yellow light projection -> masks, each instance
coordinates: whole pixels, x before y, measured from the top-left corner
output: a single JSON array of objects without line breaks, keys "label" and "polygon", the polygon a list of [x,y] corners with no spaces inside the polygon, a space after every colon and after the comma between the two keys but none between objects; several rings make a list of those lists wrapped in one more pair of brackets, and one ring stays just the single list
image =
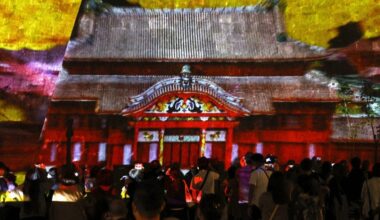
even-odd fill
[{"label": "yellow light projection", "polygon": [[[328,47],[328,41],[338,35],[337,28],[350,22],[360,22],[363,29],[365,38],[370,38],[380,36],[380,0],[291,0],[281,0],[286,5],[285,14],[285,21],[287,28],[288,35],[292,38],[305,42],[312,45],[316,45],[324,47]],[[153,0],[129,0],[129,2],[139,4],[145,8],[173,8],[226,7],[236,7],[261,4],[267,5],[270,0],[163,0],[159,1]]]},{"label": "yellow light projection", "polygon": [[[49,49],[57,45],[62,45],[66,44],[70,36],[76,16],[78,12],[81,0],[67,0],[63,1],[51,0],[1,0],[0,5],[0,48],[11,50],[17,50],[25,48],[37,50],[44,50]],[[336,28],[350,22],[359,22],[364,30],[364,37],[368,38],[380,36],[380,0],[286,0],[282,0],[287,6],[285,10],[285,20],[287,27],[288,34],[293,38],[313,45],[317,45],[327,47],[330,39],[334,38],[337,34]],[[128,0],[132,3],[137,3],[146,8],[179,8],[236,7],[261,4],[266,4],[270,0],[163,0],[159,1],[155,0]]]},{"label": "yellow light projection", "polygon": [[0,5],[0,48],[11,50],[17,50],[25,48],[37,50],[44,50],[49,49],[57,45],[65,45],[70,37],[76,16],[78,12],[81,0],[66,0],[62,1],[56,0],[1,0]]},{"label": "yellow light projection", "polygon": [[3,100],[0,100],[0,122],[7,121],[25,121],[26,119],[26,117],[24,111],[16,106],[13,105],[8,103]]},{"label": "yellow light projection", "polygon": [[256,5],[260,3],[265,2],[265,0],[159,0],[161,1],[153,0],[129,0],[130,3],[138,4],[143,7],[146,8],[152,8],[150,9],[159,8],[202,8],[223,7],[238,7],[250,5]]},{"label": "yellow light projection", "polygon": [[336,28],[346,24],[349,22],[360,22],[360,24],[363,29],[365,38],[380,36],[380,0],[306,0],[287,0],[286,2],[287,6],[285,12],[285,20],[288,34],[293,38],[314,45],[326,47],[328,46],[328,41],[338,35]]}]

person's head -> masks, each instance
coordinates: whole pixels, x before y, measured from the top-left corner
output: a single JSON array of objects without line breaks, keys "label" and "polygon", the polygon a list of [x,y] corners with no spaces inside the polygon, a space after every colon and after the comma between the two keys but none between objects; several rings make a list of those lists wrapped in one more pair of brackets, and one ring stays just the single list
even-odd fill
[{"label": "person's head", "polygon": [[64,166],[60,167],[59,174],[59,179],[62,184],[67,185],[73,185],[78,183],[79,182],[78,173],[76,170],[75,166],[73,164],[69,164],[67,165],[62,165]]},{"label": "person's head", "polygon": [[322,163],[321,170],[321,176],[325,179],[327,179],[330,175],[332,171],[332,166],[331,162],[327,161],[326,161]]},{"label": "person's head", "polygon": [[353,158],[352,158],[350,162],[351,162],[352,169],[360,169],[361,163],[361,161],[359,157],[355,157]]},{"label": "person's head", "polygon": [[376,177],[380,177],[380,163],[375,163],[373,167],[373,176]]},{"label": "person's head", "polygon": [[231,165],[231,166],[236,167],[238,167],[236,168],[240,167],[240,160],[238,157],[234,159]]},{"label": "person's head", "polygon": [[162,167],[159,161],[160,160],[154,160],[150,162],[149,165],[149,166],[153,172],[158,172],[162,170]]},{"label": "person's head", "polygon": [[198,172],[199,171],[197,166],[195,165],[191,167],[190,170],[192,176],[193,174],[193,176],[197,174]]},{"label": "person's head", "polygon": [[133,215],[135,216],[136,220],[159,219],[161,211],[163,210],[165,205],[164,198],[164,189],[156,182],[141,182],[136,186],[136,190],[133,197],[132,206]]},{"label": "person's head", "polygon": [[204,194],[201,200],[199,205],[198,216],[200,220],[220,220],[224,214],[224,209],[225,205],[222,198],[219,196],[215,194]]},{"label": "person's head", "polygon": [[244,158],[246,165],[252,166],[253,164],[253,159],[252,161],[253,153],[251,152],[247,152],[244,157]]},{"label": "person's head", "polygon": [[127,219],[127,207],[124,201],[119,199],[117,200],[112,200],[109,207],[109,211],[106,215],[105,219],[108,220],[116,220]]},{"label": "person's head", "polygon": [[205,157],[200,157],[197,162],[197,164],[200,170],[204,169],[208,169],[209,167],[209,159]]},{"label": "person's head", "polygon": [[283,173],[281,172],[274,172],[270,177],[269,179],[267,191],[271,192],[273,200],[276,204],[284,204],[288,202],[289,202],[290,198],[289,199],[290,193],[289,191],[288,193],[288,183]]},{"label": "person's head", "polygon": [[253,153],[251,160],[252,158],[252,165],[256,166],[256,167],[260,166],[264,164],[264,159],[263,155],[259,153],[255,153],[254,155]]},{"label": "person's head", "polygon": [[41,184],[43,184],[47,179],[47,174],[46,170],[35,166],[35,167],[30,168],[27,172],[25,176],[25,182],[23,188],[23,193],[28,197],[30,202],[24,203],[23,206],[25,208],[25,212],[29,213],[33,210],[38,210],[38,206],[42,201],[41,202],[41,197],[44,193],[41,189]]},{"label": "person's head", "polygon": [[[14,173],[10,172],[9,172],[7,176],[6,175],[6,180],[7,178],[8,182],[14,185],[18,185],[16,183],[16,175]],[[44,169],[43,171],[45,171]],[[46,172],[44,173],[46,174]],[[46,175],[44,176],[46,177]]]},{"label": "person's head", "polygon": [[178,163],[173,163],[170,167],[168,174],[173,178],[176,179],[178,179],[182,177],[182,174],[180,168],[180,164]]},{"label": "person's head", "polygon": [[2,177],[0,177],[0,193],[3,192],[7,191],[8,189],[8,185],[6,179]]},{"label": "person's head", "polygon": [[320,193],[321,187],[320,189],[320,184],[316,178],[315,178],[311,175],[300,175],[297,180],[297,183],[300,188],[304,194],[305,193],[308,194],[312,196],[318,196]]},{"label": "person's head", "polygon": [[40,182],[46,180],[47,176],[47,172],[43,169],[35,167],[32,168],[27,171],[25,178],[25,181],[29,182],[34,181],[38,181]]},{"label": "person's head", "polygon": [[48,172],[48,173],[51,177],[52,178],[54,179],[57,178],[58,172],[57,168],[55,167],[53,167],[49,169]]},{"label": "person's head", "polygon": [[310,173],[312,171],[313,163],[311,159],[307,158],[306,158],[302,160],[300,164],[301,171],[306,174]]}]

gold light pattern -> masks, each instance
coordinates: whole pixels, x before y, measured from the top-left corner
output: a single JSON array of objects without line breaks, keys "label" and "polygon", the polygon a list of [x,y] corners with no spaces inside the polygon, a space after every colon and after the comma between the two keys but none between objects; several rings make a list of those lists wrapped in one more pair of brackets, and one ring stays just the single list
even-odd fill
[{"label": "gold light pattern", "polygon": [[[285,14],[285,22],[287,27],[287,31],[290,37],[302,41],[311,45],[316,45],[324,47],[328,47],[328,41],[337,35],[337,28],[350,22],[360,22],[363,29],[365,38],[370,38],[380,36],[380,0],[290,0],[281,0],[286,5]],[[202,8],[225,7],[236,7],[261,4],[266,4],[270,0],[164,0],[160,1],[152,0],[128,0],[132,3],[140,4],[143,8]]]},{"label": "gold light pattern", "polygon": [[206,146],[206,130],[204,129],[202,129],[201,139],[200,150],[201,152],[200,153],[202,158],[205,154]]},{"label": "gold light pattern", "polygon": [[0,5],[0,48],[11,50],[17,50],[25,48],[37,50],[44,50],[49,49],[57,45],[65,45],[70,37],[76,16],[78,12],[81,0],[66,0],[62,1],[52,0],[1,0]]},{"label": "gold light pattern", "polygon": [[[62,45],[66,44],[70,36],[72,29],[80,4],[80,0],[67,0],[63,1],[49,0],[44,1],[8,0],[4,0],[0,2],[0,34],[0,48],[11,50],[17,50],[25,48],[37,50],[44,50],[49,49],[57,45]],[[359,22],[364,30],[364,38],[370,38],[380,36],[380,0],[289,0],[285,1],[286,5],[285,16],[288,34],[293,38],[307,43],[313,45],[317,45],[327,47],[330,39],[334,38],[337,34],[336,28],[350,22]],[[228,7],[237,7],[261,4],[265,4],[269,0],[163,0],[159,1],[153,0],[128,0],[132,3],[137,3],[146,8],[197,8]]]},{"label": "gold light pattern", "polygon": [[165,98],[154,105],[145,112],[148,113],[221,113],[224,111],[221,110],[211,102],[207,99],[203,99],[194,96],[190,97],[184,97],[174,96],[169,98]]},{"label": "gold light pattern", "polygon": [[237,7],[249,5],[255,5],[261,2],[263,2],[263,0],[159,0],[161,1],[153,0],[130,0],[128,1],[132,3],[139,4],[145,8],[201,8],[224,7]]},{"label": "gold light pattern", "polygon": [[159,147],[159,160],[160,164],[163,164],[164,144],[164,130],[161,130],[160,132]]},{"label": "gold light pattern", "polygon": [[0,100],[0,122],[5,121],[22,121],[26,120],[26,116],[23,110],[3,100]]},{"label": "gold light pattern", "polygon": [[349,22],[360,22],[361,26],[363,29],[365,38],[380,36],[380,0],[363,0],[359,1],[355,0],[288,0],[286,2],[287,6],[285,12],[285,20],[288,34],[293,38],[307,43],[313,45],[317,45],[327,47],[329,40],[335,37],[338,33],[336,29],[338,27],[346,24]]}]

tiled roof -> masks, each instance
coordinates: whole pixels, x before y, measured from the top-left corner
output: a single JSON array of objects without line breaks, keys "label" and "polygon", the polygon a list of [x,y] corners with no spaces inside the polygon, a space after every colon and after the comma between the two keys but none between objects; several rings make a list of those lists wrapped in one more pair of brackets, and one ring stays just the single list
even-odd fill
[{"label": "tiled roof", "polygon": [[276,36],[284,31],[281,15],[276,9],[268,11],[255,7],[242,9],[211,9],[157,10],[113,8],[110,12],[98,16],[85,14],[81,19],[77,39],[70,41],[65,55],[66,59],[88,59],[144,61],[233,61],[237,60],[248,61],[280,60],[314,58],[324,56],[326,52],[317,47],[313,47],[297,42],[290,41],[284,42],[278,42]]},{"label": "tiled roof", "polygon": [[[371,126],[370,121],[371,119],[367,117],[352,117],[346,118],[348,117],[339,116],[341,117],[335,117],[333,121],[333,133],[331,137],[332,141],[343,142],[373,142],[373,135]],[[376,126],[380,125],[380,118],[375,118],[377,119],[373,119],[373,124],[375,128],[376,133]]]},{"label": "tiled roof", "polygon": [[[338,98],[335,90],[328,87],[328,85],[319,83],[308,79],[304,76],[269,76],[267,77],[259,76],[228,77],[218,76],[207,77],[203,76],[192,76],[201,79],[206,79],[218,85],[228,93],[237,97],[242,98],[242,107],[249,110],[253,114],[270,114],[274,113],[273,101],[284,101],[293,102],[297,101],[326,102],[337,101]],[[98,100],[98,113],[112,113],[119,114],[126,105],[130,105],[130,98],[140,94],[159,81],[173,77],[158,75],[149,76],[99,75],[68,75],[61,71],[61,73],[51,100]]]}]

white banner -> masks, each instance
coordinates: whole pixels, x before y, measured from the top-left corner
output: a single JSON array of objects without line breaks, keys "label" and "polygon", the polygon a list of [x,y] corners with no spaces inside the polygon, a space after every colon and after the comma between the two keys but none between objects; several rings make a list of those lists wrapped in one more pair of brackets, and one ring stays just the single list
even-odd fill
[{"label": "white banner", "polygon": [[226,140],[226,131],[224,130],[207,130],[206,133],[206,142],[225,142]]},{"label": "white banner", "polygon": [[157,131],[139,131],[138,138],[138,142],[159,142],[159,132]]},{"label": "white banner", "polygon": [[200,140],[200,136],[198,135],[165,135],[164,138],[164,142],[199,142]]}]

